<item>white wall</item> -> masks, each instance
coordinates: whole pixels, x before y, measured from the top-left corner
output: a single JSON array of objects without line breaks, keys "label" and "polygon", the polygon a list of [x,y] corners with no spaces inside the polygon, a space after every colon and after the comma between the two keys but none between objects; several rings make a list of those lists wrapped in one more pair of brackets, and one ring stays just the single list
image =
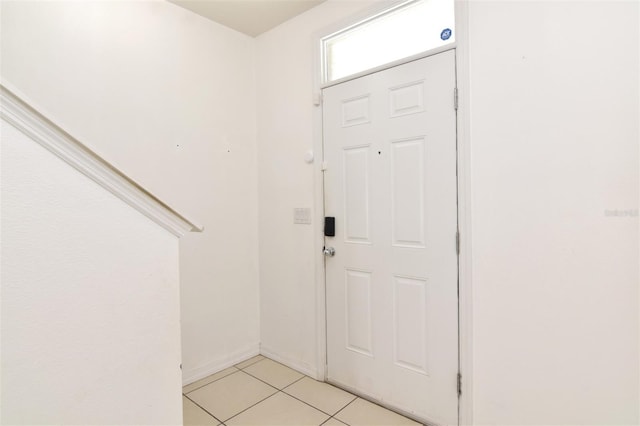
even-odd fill
[{"label": "white wall", "polygon": [[[606,217],[605,210],[638,209],[638,72],[638,4],[633,2],[470,2],[470,83],[471,207],[473,238],[473,323],[474,349],[473,404],[475,424],[636,424],[638,420],[638,217]],[[260,230],[261,327],[263,348],[296,366],[313,370],[315,343],[315,297],[313,228],[292,224],[292,207],[313,206],[314,174],[301,158],[312,145],[313,129],[311,35],[369,4],[331,1],[260,36],[257,43]]]},{"label": "white wall", "polygon": [[[322,224],[293,225],[292,208],[314,206],[314,173],[301,159],[313,142],[312,76],[314,71],[312,33],[372,4],[337,0],[325,3],[257,38],[257,63],[253,63],[254,41],[164,2],[71,2],[67,3],[2,2],[2,77],[42,107],[68,130],[163,199],[208,226],[205,234],[188,236],[182,245],[184,375],[194,378],[257,349],[260,318],[262,349],[313,375],[316,367],[314,256],[318,255],[313,236]],[[638,218],[606,216],[605,211],[638,209],[638,4],[633,2],[471,2],[470,7],[470,128],[473,236],[474,412],[476,424],[543,424],[638,423]],[[260,256],[260,304],[258,300],[257,248]],[[257,163],[255,110],[259,111]],[[256,198],[260,209],[258,239]]]},{"label": "white wall", "polygon": [[171,234],[59,159],[2,119],[1,197],[2,233],[1,288],[1,423],[6,424],[181,424],[181,397],[178,240]]},{"label": "white wall", "polygon": [[472,187],[474,349],[474,407],[476,424],[638,424],[638,217],[610,217],[606,210],[638,210],[639,74],[638,2],[473,2],[470,6],[470,35]]},{"label": "white wall", "polygon": [[2,80],[18,90],[66,130],[168,204],[205,226],[205,233],[187,235],[181,241],[181,258],[183,362],[185,381],[197,378],[258,351],[259,333],[259,305],[257,241],[257,175],[255,133],[255,85],[254,40],[164,1],[55,1],[2,1]]},{"label": "white wall", "polygon": [[[328,1],[262,35],[257,38],[257,78],[259,201],[261,316],[261,347],[264,352],[312,375],[316,374],[316,292],[314,259],[321,249],[315,245],[315,233],[322,231],[323,224],[293,225],[293,209],[297,207],[316,209],[323,207],[314,205],[314,166],[304,162],[304,154],[313,147],[313,77],[314,67],[313,34],[321,29],[370,6],[374,2],[356,1]],[[316,159],[322,155],[316,152]]]}]

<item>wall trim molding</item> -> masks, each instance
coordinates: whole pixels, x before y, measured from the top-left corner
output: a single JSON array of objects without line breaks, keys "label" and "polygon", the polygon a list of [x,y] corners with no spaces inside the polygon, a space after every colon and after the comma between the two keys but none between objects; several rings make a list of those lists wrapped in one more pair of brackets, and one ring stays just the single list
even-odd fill
[{"label": "wall trim molding", "polygon": [[171,233],[179,237],[188,232],[201,232],[204,228],[189,220],[170,207],[105,160],[58,126],[29,104],[24,98],[17,95],[3,83],[0,87],[0,117],[17,128],[30,138],[91,179],[123,201]]},{"label": "wall trim molding", "polygon": [[471,171],[471,137],[470,96],[469,39],[469,5],[467,1],[455,1],[456,51],[456,79],[459,97],[457,115],[458,213],[458,229],[460,233],[460,251],[458,261],[458,290],[459,334],[459,371],[461,375],[462,393],[459,398],[459,425],[474,425],[474,411],[473,326],[473,298],[472,241],[472,219],[471,196],[472,192]]},{"label": "wall trim molding", "polygon": [[318,373],[317,369],[305,363],[301,363],[297,361],[290,357],[280,355],[279,353],[261,345],[260,348],[260,354],[264,356],[280,363],[301,373],[313,378],[317,380],[324,381],[324,377]]},{"label": "wall trim molding", "polygon": [[183,371],[183,386],[188,385],[208,376],[235,365],[260,354],[260,344],[256,343],[245,348],[226,355],[224,357],[216,359],[198,367]]}]

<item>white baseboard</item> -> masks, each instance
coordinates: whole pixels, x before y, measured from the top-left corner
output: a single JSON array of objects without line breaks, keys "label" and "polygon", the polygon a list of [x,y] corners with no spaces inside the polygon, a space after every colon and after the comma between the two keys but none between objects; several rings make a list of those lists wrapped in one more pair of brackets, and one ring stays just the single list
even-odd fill
[{"label": "white baseboard", "polygon": [[239,363],[260,353],[260,345],[257,343],[248,347],[223,356],[225,357],[218,358],[198,367],[183,371],[183,379],[182,380],[183,386],[185,386],[210,375]]},{"label": "white baseboard", "polygon": [[317,380],[324,381],[324,378],[319,377],[317,368],[306,363],[302,363],[298,360],[294,360],[271,349],[260,345],[260,354],[271,359],[280,363],[301,373],[311,377]]}]

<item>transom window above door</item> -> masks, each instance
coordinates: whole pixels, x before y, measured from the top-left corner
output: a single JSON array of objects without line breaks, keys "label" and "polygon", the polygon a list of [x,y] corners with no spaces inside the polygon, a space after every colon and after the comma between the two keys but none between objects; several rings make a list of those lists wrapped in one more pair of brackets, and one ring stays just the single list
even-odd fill
[{"label": "transom window above door", "polygon": [[326,84],[380,66],[454,43],[455,39],[455,23],[454,0],[412,0],[397,5],[322,38],[321,37],[322,65],[322,82]]}]

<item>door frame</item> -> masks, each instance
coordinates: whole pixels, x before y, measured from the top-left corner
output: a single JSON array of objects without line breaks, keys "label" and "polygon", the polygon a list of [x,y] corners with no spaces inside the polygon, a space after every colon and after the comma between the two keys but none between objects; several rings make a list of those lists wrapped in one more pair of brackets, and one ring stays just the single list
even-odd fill
[{"label": "door frame", "polygon": [[[458,105],[456,121],[457,143],[457,171],[458,227],[460,234],[460,252],[458,256],[458,299],[459,367],[462,378],[462,393],[459,398],[458,425],[473,425],[473,385],[472,294],[471,196],[472,192],[470,169],[470,118],[469,111],[470,99],[469,95],[470,77],[469,70],[468,1],[455,0],[456,42],[444,48],[435,49],[398,61],[337,81],[341,82],[433,55],[446,50],[455,49],[456,65],[456,83],[458,90]],[[316,252],[314,257],[316,301],[316,379],[322,381],[327,380],[327,344],[325,260],[322,250],[324,243],[324,184],[323,119],[322,88],[328,85],[321,85],[321,57],[320,42],[321,38],[376,14],[393,6],[386,2],[383,6],[376,5],[320,31],[313,38],[314,67],[313,76],[313,133],[314,169],[314,222],[316,226],[314,234],[314,245]]]}]

